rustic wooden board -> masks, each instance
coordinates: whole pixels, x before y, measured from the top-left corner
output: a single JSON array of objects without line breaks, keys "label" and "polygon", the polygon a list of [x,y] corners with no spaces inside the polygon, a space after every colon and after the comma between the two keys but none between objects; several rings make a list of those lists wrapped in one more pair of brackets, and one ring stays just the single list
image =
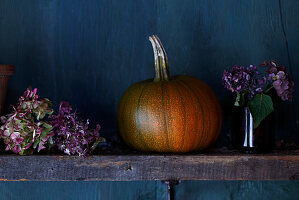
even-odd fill
[{"label": "rustic wooden board", "polygon": [[8,180],[27,181],[125,181],[148,180],[290,180],[299,178],[299,153],[295,152],[291,154],[248,155],[232,154],[228,153],[224,154],[219,154],[177,155],[114,155],[91,156],[87,158],[83,158],[71,156],[13,156],[15,155],[0,156],[0,179],[4,181]]}]

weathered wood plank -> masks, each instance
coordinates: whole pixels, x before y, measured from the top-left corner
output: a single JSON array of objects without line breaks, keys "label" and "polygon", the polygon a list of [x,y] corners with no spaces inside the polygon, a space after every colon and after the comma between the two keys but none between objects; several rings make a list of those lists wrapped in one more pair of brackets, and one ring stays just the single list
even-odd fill
[{"label": "weathered wood plank", "polygon": [[299,152],[294,152],[291,154],[269,154],[265,155],[223,154],[218,154],[176,155],[112,155],[92,156],[85,158],[70,156],[0,156],[0,179],[4,181],[9,180],[25,181],[26,180],[35,181],[39,180],[46,181],[123,181],[150,180],[290,180],[299,178]]}]

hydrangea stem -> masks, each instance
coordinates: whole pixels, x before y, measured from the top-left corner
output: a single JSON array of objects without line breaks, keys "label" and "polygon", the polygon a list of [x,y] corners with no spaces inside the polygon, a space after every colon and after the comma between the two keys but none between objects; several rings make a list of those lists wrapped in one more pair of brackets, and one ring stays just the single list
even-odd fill
[{"label": "hydrangea stem", "polygon": [[168,67],[168,61],[166,53],[162,44],[160,40],[157,35],[152,35],[154,36],[150,36],[149,39],[152,45],[154,53],[155,63],[155,69],[156,75],[154,80],[155,82],[162,81],[168,81],[170,77],[170,75]]},{"label": "hydrangea stem", "polygon": [[270,92],[269,91],[273,88],[274,88],[273,84],[272,86],[267,89],[264,93]]}]

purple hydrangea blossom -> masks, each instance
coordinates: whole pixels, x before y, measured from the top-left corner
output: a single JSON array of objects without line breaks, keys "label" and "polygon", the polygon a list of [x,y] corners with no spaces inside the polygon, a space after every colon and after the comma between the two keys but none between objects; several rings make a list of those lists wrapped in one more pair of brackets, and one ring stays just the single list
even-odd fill
[{"label": "purple hydrangea blossom", "polygon": [[256,93],[260,93],[263,92],[264,85],[268,82],[267,78],[259,73],[256,66],[255,65],[251,65],[248,67],[241,66],[237,65],[234,65],[230,71],[228,71],[224,70],[223,77],[223,83],[225,88],[233,92],[242,93],[248,93],[249,97],[253,97]]},{"label": "purple hydrangea blossom", "polygon": [[275,89],[278,96],[284,101],[288,100],[291,101],[292,101],[293,94],[294,90],[294,83],[291,79],[290,75],[287,72],[285,67],[278,64],[276,61],[272,60],[270,61],[266,61],[260,65],[267,68],[266,72],[268,73],[268,80],[272,82],[273,86]]},{"label": "purple hydrangea blossom", "polygon": [[44,146],[48,143],[52,144],[52,137],[54,133],[51,125],[41,120],[47,115],[49,116],[54,112],[51,108],[52,105],[49,99],[40,99],[37,94],[37,89],[32,90],[28,88],[24,93],[19,99],[18,105],[13,106],[13,113],[0,117],[3,124],[0,128],[0,137],[4,139],[4,143],[6,144],[6,150],[9,151],[9,150],[21,155],[26,154],[32,153],[35,148],[38,152],[46,147]]},{"label": "purple hydrangea blossom", "polygon": [[78,118],[76,112],[72,112],[72,106],[67,102],[61,102],[59,108],[59,113],[51,117],[53,121],[52,122],[56,134],[54,138],[54,141],[58,148],[60,150],[69,155],[74,155],[85,156],[92,151],[103,138],[100,137],[99,132],[100,128],[101,128],[99,124],[96,125],[96,129],[92,130],[88,130],[89,121],[87,120],[85,124],[81,119]]}]

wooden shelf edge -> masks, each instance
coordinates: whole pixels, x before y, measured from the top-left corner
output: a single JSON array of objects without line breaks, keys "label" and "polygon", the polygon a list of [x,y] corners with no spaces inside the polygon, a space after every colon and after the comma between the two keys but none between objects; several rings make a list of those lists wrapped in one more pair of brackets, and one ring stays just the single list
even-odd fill
[{"label": "wooden shelf edge", "polygon": [[299,179],[299,152],[291,154],[269,154],[265,155],[227,154],[222,154],[176,155],[105,155],[91,156],[84,158],[73,156],[58,156],[54,155],[40,156],[24,156],[6,155],[0,156],[0,181],[130,181],[153,180],[294,180]]}]

